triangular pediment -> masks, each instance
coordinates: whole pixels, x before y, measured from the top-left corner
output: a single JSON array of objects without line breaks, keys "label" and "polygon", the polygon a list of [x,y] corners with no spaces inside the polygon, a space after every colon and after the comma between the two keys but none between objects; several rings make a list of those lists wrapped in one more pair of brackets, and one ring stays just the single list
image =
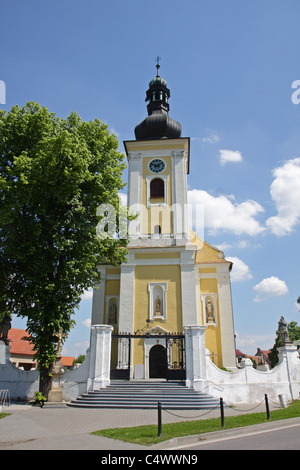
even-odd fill
[{"label": "triangular pediment", "polygon": [[157,325],[151,329],[147,332],[147,335],[164,335],[169,334],[169,332],[161,327]]}]

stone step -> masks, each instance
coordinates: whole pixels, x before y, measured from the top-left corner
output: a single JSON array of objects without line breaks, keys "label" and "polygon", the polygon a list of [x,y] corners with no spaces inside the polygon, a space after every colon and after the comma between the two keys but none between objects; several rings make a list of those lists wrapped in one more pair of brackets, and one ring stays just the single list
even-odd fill
[{"label": "stone step", "polygon": [[100,408],[111,408],[150,409],[157,408],[159,401],[164,409],[211,409],[219,406],[219,401],[210,395],[187,388],[183,382],[151,381],[136,381],[113,381],[108,387],[83,394],[76,399],[67,404],[70,406]]}]

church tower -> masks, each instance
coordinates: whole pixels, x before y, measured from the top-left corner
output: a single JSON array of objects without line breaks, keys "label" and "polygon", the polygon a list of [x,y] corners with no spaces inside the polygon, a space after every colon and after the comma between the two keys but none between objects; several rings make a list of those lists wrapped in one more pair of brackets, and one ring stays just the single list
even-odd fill
[{"label": "church tower", "polygon": [[139,218],[131,223],[129,228],[131,240],[140,240],[143,245],[152,246],[174,245],[188,239],[187,200],[187,175],[189,171],[189,138],[181,138],[181,125],[169,116],[169,105],[170,91],[165,80],[159,76],[159,65],[157,65],[157,75],[149,84],[146,96],[148,116],[139,124],[135,128],[135,134],[136,140],[124,142],[126,152],[128,160],[128,205]]},{"label": "church tower", "polygon": [[[104,265],[99,266],[103,280],[94,293],[93,300],[92,325],[109,324],[113,326],[113,335],[119,342],[112,351],[112,368],[116,370],[128,369],[131,378],[169,377],[173,369],[179,368],[184,369],[184,347],[175,353],[172,345],[182,340],[184,327],[199,326],[205,327],[205,345],[217,367],[232,369],[236,366],[230,279],[231,263],[225,260],[223,253],[203,240],[188,227],[187,177],[190,166],[190,138],[181,136],[181,125],[169,116],[169,105],[170,91],[165,80],[159,75],[159,64],[157,64],[157,74],[149,84],[146,96],[148,116],[135,127],[135,140],[125,141],[124,145],[128,161],[128,192],[127,203],[132,213],[136,214],[136,219],[128,223],[130,236],[128,261],[119,267]],[[126,337],[121,336],[125,331],[129,342],[124,346]]]}]

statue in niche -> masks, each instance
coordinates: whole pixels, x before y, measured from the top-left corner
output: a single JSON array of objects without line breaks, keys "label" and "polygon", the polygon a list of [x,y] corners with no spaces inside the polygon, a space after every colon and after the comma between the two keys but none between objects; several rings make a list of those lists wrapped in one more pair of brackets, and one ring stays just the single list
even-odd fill
[{"label": "statue in niche", "polygon": [[108,324],[109,324],[113,326],[117,324],[117,306],[115,302],[113,302],[110,306],[109,310],[108,319]]},{"label": "statue in niche", "polygon": [[215,323],[214,313],[214,309],[213,304],[211,300],[212,299],[208,299],[206,305],[206,313],[207,323]]},{"label": "statue in niche", "polygon": [[161,314],[161,301],[159,295],[157,295],[155,303],[155,316],[160,316]]}]

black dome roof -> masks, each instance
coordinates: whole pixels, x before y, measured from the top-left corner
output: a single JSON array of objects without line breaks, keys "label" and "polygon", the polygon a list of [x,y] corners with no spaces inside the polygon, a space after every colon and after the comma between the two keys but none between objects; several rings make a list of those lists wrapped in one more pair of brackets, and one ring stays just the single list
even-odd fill
[{"label": "black dome roof", "polygon": [[167,113],[154,112],[150,115],[139,124],[135,128],[135,134],[136,140],[158,139],[167,138],[179,138],[181,135],[181,124],[171,118]]},{"label": "black dome roof", "polygon": [[135,128],[135,134],[136,140],[143,140],[169,138],[179,138],[181,135],[181,124],[174,120],[168,115],[169,107],[168,100],[170,96],[170,91],[167,87],[167,82],[159,76],[158,72],[159,66],[157,68],[157,75],[149,84],[149,88],[146,92],[146,97],[145,101],[150,101],[147,106],[148,116],[140,123]]}]

